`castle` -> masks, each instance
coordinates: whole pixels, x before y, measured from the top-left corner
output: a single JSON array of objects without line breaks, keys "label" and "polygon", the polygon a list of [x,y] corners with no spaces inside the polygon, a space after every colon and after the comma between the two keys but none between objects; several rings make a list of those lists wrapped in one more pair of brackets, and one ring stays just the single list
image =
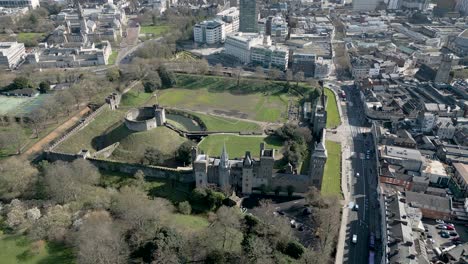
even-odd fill
[{"label": "castle", "polygon": [[303,175],[293,174],[292,169],[289,164],[286,173],[279,173],[274,171],[274,165],[275,159],[274,157],[275,149],[266,149],[264,143],[260,143],[260,158],[257,160],[253,158],[250,151],[246,151],[245,155],[243,159],[229,159],[226,147],[224,146],[220,157],[213,158],[206,154],[200,154],[195,146],[192,150],[192,160],[194,176],[196,183],[196,187],[206,187],[213,184],[223,190],[234,190],[246,194],[250,194],[256,189],[260,189],[264,187],[274,190],[278,187],[284,191],[291,187],[293,188],[294,192],[304,193],[308,191],[309,186],[313,185],[320,189],[321,185],[323,172],[327,157],[326,151],[322,143],[317,143],[311,158],[310,175]]}]

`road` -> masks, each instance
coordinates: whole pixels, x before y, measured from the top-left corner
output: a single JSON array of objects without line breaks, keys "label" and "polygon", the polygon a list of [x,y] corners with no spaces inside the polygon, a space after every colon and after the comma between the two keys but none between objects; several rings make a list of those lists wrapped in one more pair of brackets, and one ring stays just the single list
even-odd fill
[{"label": "road", "polygon": [[[369,249],[368,244],[370,231],[375,234],[379,228],[379,220],[377,194],[376,190],[377,186],[377,179],[375,159],[373,157],[374,153],[370,152],[369,159],[366,156],[366,150],[373,150],[372,137],[370,133],[370,124],[366,121],[360,101],[358,91],[351,85],[333,81],[334,85],[329,85],[332,89],[337,90],[341,89],[345,91],[347,96],[346,102],[340,101],[343,116],[342,125],[338,128],[336,137],[341,138],[343,150],[344,167],[342,171],[346,172],[343,176],[347,177],[347,182],[349,193],[349,201],[354,202],[359,206],[359,210],[349,210],[346,226],[346,236],[344,246],[343,263],[368,263],[368,259]],[[357,242],[355,245],[350,241],[354,233],[358,236]],[[377,249],[377,255],[379,255],[379,249]]]}]

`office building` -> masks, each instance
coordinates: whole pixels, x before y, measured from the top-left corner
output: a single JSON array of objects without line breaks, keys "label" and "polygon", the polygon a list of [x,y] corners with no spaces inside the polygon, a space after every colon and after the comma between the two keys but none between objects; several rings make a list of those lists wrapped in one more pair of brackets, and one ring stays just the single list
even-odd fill
[{"label": "office building", "polygon": [[216,16],[217,19],[222,20],[225,24],[225,30],[226,34],[228,34],[239,31],[239,12],[238,8],[234,7],[229,8],[229,9],[219,12]]},{"label": "office building", "polygon": [[288,49],[286,47],[266,45],[257,45],[252,47],[251,52],[251,60],[252,64],[261,66],[265,68],[269,68],[273,67],[281,70],[285,70],[287,69],[289,53]]},{"label": "office building", "polygon": [[443,55],[441,63],[438,70],[434,81],[437,83],[448,83],[450,79],[450,74],[452,67],[453,55],[451,54],[447,54]]},{"label": "office building", "polygon": [[239,31],[249,33],[256,33],[257,31],[258,10],[256,0],[240,0],[239,5],[240,3],[240,11],[239,9],[240,18]]},{"label": "office building", "polygon": [[34,9],[40,6],[39,1],[40,0],[0,0],[0,7],[12,8],[23,7],[27,7],[33,9]]},{"label": "office building", "polygon": [[[260,45],[264,43],[264,38],[262,35],[255,33],[246,33],[238,32],[240,33],[230,36],[226,36],[225,47],[225,53],[231,55],[237,58],[243,63],[251,63],[251,49],[253,46]],[[271,40],[266,39],[266,44],[271,44]]]},{"label": "office building", "polygon": [[215,20],[208,21],[204,21],[195,25],[194,28],[194,41],[198,43],[205,43],[210,45],[214,44],[223,43],[225,40],[226,35],[224,22]]},{"label": "office building", "polygon": [[25,47],[23,43],[11,42],[0,42],[0,67],[3,68],[13,69],[21,60],[25,55]]}]

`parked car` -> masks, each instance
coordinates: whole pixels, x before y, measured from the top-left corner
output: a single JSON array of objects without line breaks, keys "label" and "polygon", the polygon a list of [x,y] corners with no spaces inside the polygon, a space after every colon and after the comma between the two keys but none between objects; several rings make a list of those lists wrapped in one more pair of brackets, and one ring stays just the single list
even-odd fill
[{"label": "parked car", "polygon": [[438,219],[437,218],[436,223],[441,224],[443,224],[446,223],[442,220]]},{"label": "parked car", "polygon": [[433,238],[433,236],[429,234],[428,233],[427,238]]},{"label": "parked car", "polygon": [[446,227],[447,226],[455,227],[454,224],[450,223],[445,223]]},{"label": "parked car", "polygon": [[448,226],[447,224],[446,229],[449,230],[454,230],[456,229],[452,226]]},{"label": "parked car", "polygon": [[449,238],[450,237],[449,233],[445,232],[447,231],[442,231],[440,234],[441,237],[444,238]]},{"label": "parked car", "polygon": [[453,231],[449,232],[450,237],[451,236],[454,236],[455,237],[459,235],[455,232]]},{"label": "parked car", "polygon": [[435,227],[438,229],[447,230],[447,226],[443,225],[444,224],[440,224]]},{"label": "parked car", "polygon": [[354,211],[358,211],[359,209],[359,205],[357,204],[355,204],[353,208]]},{"label": "parked car", "polygon": [[361,175],[358,173],[356,173],[356,177],[359,177]]},{"label": "parked car", "polygon": [[357,244],[357,235],[355,234],[353,234],[352,238],[352,242],[353,244]]},{"label": "parked car", "polygon": [[453,241],[461,241],[461,238],[459,237],[455,237],[450,239]]}]

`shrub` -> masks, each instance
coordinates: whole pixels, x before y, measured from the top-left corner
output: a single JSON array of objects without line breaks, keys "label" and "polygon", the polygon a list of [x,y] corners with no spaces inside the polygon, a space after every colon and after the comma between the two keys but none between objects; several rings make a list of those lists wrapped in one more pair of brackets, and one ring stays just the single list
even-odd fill
[{"label": "shrub", "polygon": [[184,202],[179,203],[178,208],[178,210],[181,214],[188,215],[190,214],[192,209],[191,210],[191,206],[189,202],[188,201],[184,201]]}]

